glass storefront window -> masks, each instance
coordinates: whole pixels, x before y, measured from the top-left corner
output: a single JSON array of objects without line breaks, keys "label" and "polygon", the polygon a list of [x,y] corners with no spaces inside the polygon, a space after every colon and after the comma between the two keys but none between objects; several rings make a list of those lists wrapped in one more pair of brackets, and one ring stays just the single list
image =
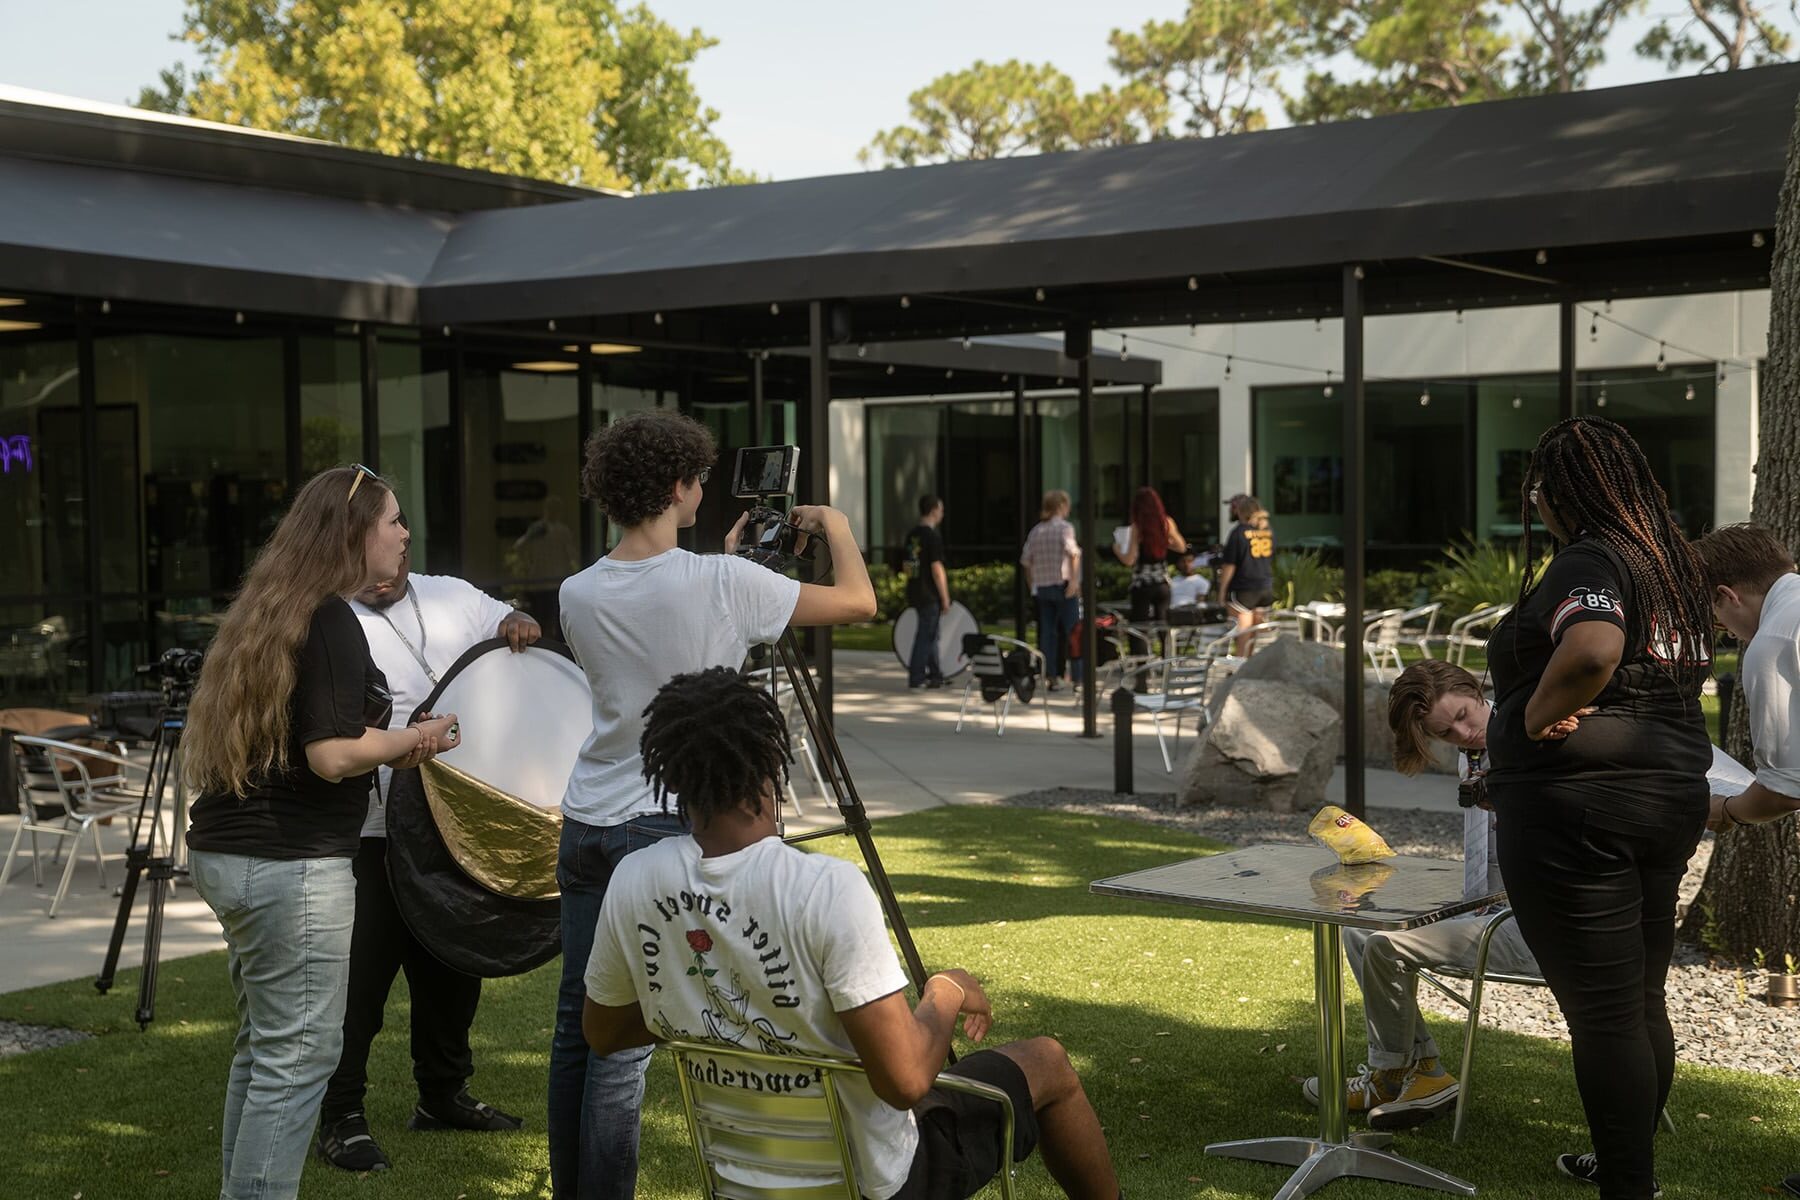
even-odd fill
[{"label": "glass storefront window", "polygon": [[1280,548],[1339,547],[1343,508],[1343,495],[1340,400],[1326,397],[1320,385],[1257,388],[1252,395],[1255,458],[1254,491],[1270,514]]},{"label": "glass storefront window", "polygon": [[288,499],[281,339],[270,336],[188,336],[111,333],[95,338],[96,396],[103,424],[101,445],[135,466],[111,475],[114,463],[102,462],[102,478],[141,480],[142,541],[135,521],[112,522],[103,511],[100,525],[104,588],[126,590],[136,587],[138,556],[142,555],[144,589],[154,594],[222,595],[236,589],[251,558],[278,521]]},{"label": "glass storefront window", "polygon": [[60,707],[87,690],[87,659],[89,652],[85,626],[85,607],[78,602],[47,600],[0,604],[0,707]]},{"label": "glass storefront window", "polygon": [[360,341],[346,338],[303,337],[298,340],[300,391],[300,461],[302,481],[327,468],[364,460]]},{"label": "glass storefront window", "polygon": [[77,342],[65,331],[26,331],[0,335],[0,494],[13,517],[0,525],[0,596],[33,596],[82,592],[87,587],[86,532]]},{"label": "glass storefront window", "polygon": [[377,426],[379,433],[379,471],[393,483],[411,532],[410,565],[415,571],[444,574],[459,571],[459,470],[450,418],[449,379],[451,357],[447,348],[422,346],[417,340],[390,340],[384,335],[377,345]]},{"label": "glass storefront window", "polygon": [[1153,392],[1152,403],[1151,480],[1188,541],[1202,547],[1222,540],[1223,511],[1219,483],[1219,398],[1216,390]]},{"label": "glass storefront window", "polygon": [[580,568],[578,479],[581,446],[578,427],[579,383],[577,372],[513,366],[512,359],[466,356],[463,375],[464,455],[462,486],[467,520],[463,573],[470,581],[504,599],[522,604],[548,631],[560,629],[557,597],[562,581]]},{"label": "glass storefront window", "polygon": [[[659,408],[657,391],[625,386],[596,379],[590,388],[590,430],[597,430],[616,417],[629,412]],[[621,531],[609,522],[596,505],[590,505],[592,510],[591,527],[594,544],[588,548],[583,561],[590,562],[617,544]],[[674,404],[673,396],[665,396],[665,403]]]},{"label": "glass storefront window", "polygon": [[1521,536],[1521,495],[1532,450],[1545,429],[1557,422],[1560,409],[1556,377],[1545,375],[1479,380],[1475,382],[1477,419],[1476,423],[1475,508],[1469,531],[1476,540],[1511,539]]},{"label": "glass storefront window", "polygon": [[1466,382],[1423,383],[1402,381],[1367,384],[1367,530],[1374,568],[1429,558],[1468,529],[1473,500],[1468,462],[1473,388]]},{"label": "glass storefront window", "polygon": [[917,521],[917,500],[939,488],[939,457],[943,420],[943,406],[932,404],[870,405],[865,408],[869,451],[869,553],[872,561],[897,567],[903,538]]},{"label": "glass storefront window", "polygon": [[1629,371],[1583,372],[1579,378],[1578,411],[1611,419],[1628,430],[1646,455],[1654,475],[1667,494],[1672,512],[1688,537],[1697,537],[1712,527],[1715,496],[1716,370],[1714,364],[1683,364],[1658,373],[1653,367]]}]

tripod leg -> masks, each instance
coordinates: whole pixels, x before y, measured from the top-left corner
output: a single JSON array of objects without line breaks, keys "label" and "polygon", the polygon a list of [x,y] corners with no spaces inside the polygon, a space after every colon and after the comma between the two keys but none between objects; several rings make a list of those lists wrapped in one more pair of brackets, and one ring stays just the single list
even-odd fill
[{"label": "tripod leg", "polygon": [[170,886],[172,865],[169,859],[159,859],[149,866],[150,889],[147,908],[143,959],[136,1016],[140,1029],[145,1029],[154,1018],[155,1001],[165,903]]},{"label": "tripod leg", "polygon": [[105,995],[114,983],[139,884],[153,857],[160,826],[161,797],[168,781],[174,754],[174,742],[180,732],[166,721],[159,725],[143,796],[133,824],[131,839],[126,855],[126,876],[120,892],[120,900],[102,968],[95,980],[96,990]]}]

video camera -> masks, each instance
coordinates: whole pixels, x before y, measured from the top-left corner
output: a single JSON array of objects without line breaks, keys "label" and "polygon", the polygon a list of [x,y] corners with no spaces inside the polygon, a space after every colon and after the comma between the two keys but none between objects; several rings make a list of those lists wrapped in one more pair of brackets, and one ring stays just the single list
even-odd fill
[{"label": "video camera", "polygon": [[165,708],[185,708],[191,698],[193,688],[199,677],[204,658],[203,651],[189,648],[172,648],[164,651],[156,662],[138,667],[136,674],[155,677],[160,684]]},{"label": "video camera", "polygon": [[1488,807],[1488,801],[1485,756],[1480,750],[1467,751],[1469,774],[1458,783],[1457,800],[1460,808]]},{"label": "video camera", "polygon": [[797,559],[811,555],[812,542],[802,545],[804,530],[788,519],[786,511],[772,506],[769,502],[781,497],[793,498],[800,450],[795,446],[774,446],[739,448],[733,475],[733,496],[757,501],[749,511],[743,538],[736,553],[760,564],[781,571]]}]

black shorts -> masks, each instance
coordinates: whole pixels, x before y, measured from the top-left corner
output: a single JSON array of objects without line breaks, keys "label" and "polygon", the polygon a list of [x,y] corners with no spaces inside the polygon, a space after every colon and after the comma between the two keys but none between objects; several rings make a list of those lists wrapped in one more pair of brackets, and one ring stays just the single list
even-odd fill
[{"label": "black shorts", "polygon": [[1235,610],[1247,612],[1271,607],[1274,599],[1272,588],[1265,588],[1252,590],[1232,591],[1228,597],[1228,604]]},{"label": "black shorts", "polygon": [[[974,1194],[1005,1167],[1002,1148],[1003,1114],[999,1106],[982,1097],[934,1087],[914,1110],[920,1139],[908,1176],[891,1200],[961,1200]],[[974,1052],[946,1069],[946,1073],[998,1087],[1011,1098],[1014,1117],[1012,1162],[1022,1161],[1030,1155],[1038,1142],[1039,1132],[1026,1078],[1016,1062],[996,1050]]]}]

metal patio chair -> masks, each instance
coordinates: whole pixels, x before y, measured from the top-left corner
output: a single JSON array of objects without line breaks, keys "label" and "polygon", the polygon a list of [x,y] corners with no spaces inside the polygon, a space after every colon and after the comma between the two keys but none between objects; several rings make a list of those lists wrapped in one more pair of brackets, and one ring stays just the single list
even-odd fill
[{"label": "metal patio chair", "polygon": [[[58,839],[58,855],[64,839],[70,841],[59,884],[47,914],[54,919],[69,886],[83,840],[91,831],[100,888],[106,887],[106,855],[96,822],[137,809],[139,801],[130,772],[143,773],[144,767],[112,752],[41,737],[19,735],[14,738],[15,751],[20,757],[20,824],[0,871],[0,889],[10,880],[14,863],[26,835],[30,835],[35,884],[43,887],[41,835]],[[33,754],[42,755],[43,766],[32,761]]]},{"label": "metal patio chair", "polygon": [[1399,650],[1404,611],[1396,608],[1367,615],[1364,620],[1362,648],[1377,676],[1378,681],[1385,683],[1384,664],[1391,662],[1397,674],[1404,666]]},{"label": "metal patio chair", "polygon": [[[840,1081],[867,1077],[861,1065],[841,1060],[741,1050],[735,1047],[687,1041],[663,1043],[674,1059],[683,1110],[700,1175],[703,1200],[861,1200]],[[939,1074],[935,1087],[984,1097],[1003,1107],[1003,1146],[1013,1144],[1015,1114],[1009,1097],[1000,1088],[950,1074]],[[724,1064],[746,1078],[761,1079],[772,1073],[817,1080],[817,1086],[782,1093],[721,1085],[712,1063]],[[740,1181],[745,1174],[771,1172],[795,1178],[796,1182],[764,1186]],[[1014,1198],[1011,1154],[996,1179],[1002,1200]]]},{"label": "metal patio chair", "polygon": [[[1453,1143],[1460,1141],[1464,1129],[1471,1088],[1471,1077],[1476,1035],[1480,1027],[1480,1014],[1485,984],[1491,982],[1542,988],[1550,986],[1541,976],[1489,972],[1487,966],[1493,938],[1503,924],[1514,919],[1513,911],[1507,906],[1495,914],[1486,922],[1479,941],[1475,964],[1471,969],[1453,965],[1418,970],[1418,978],[1464,1009],[1466,1013],[1461,1064],[1452,1136]],[[1662,1126],[1672,1135],[1677,1131],[1666,1107],[1661,1115]],[[1449,985],[1448,980],[1462,981],[1470,985],[1467,993]]]},{"label": "metal patio chair", "polygon": [[[995,721],[995,736],[1003,736],[1007,717],[1014,694],[1013,679],[1006,669],[1005,657],[1020,650],[1028,654],[1033,676],[1041,683],[1047,679],[1045,657],[1039,650],[1018,639],[1002,635],[972,634],[964,638],[964,648],[970,664],[968,677],[963,689],[955,733],[961,734],[973,691],[978,691],[982,701],[988,704]],[[1047,695],[1035,698],[1044,714],[1046,732],[1051,732],[1051,720]]]},{"label": "metal patio chair", "polygon": [[1162,725],[1163,718],[1172,714],[1175,719],[1173,741],[1178,748],[1184,717],[1191,712],[1196,713],[1196,728],[1204,728],[1211,718],[1205,703],[1210,673],[1215,657],[1203,654],[1159,659],[1141,665],[1134,674],[1143,687],[1134,687],[1132,693],[1134,707],[1150,713],[1166,773],[1173,774],[1170,746]]},{"label": "metal patio chair", "polygon": [[1463,617],[1454,620],[1444,638],[1445,658],[1459,666],[1464,666],[1467,652],[1476,648],[1485,649],[1488,635],[1494,626],[1513,609],[1512,603],[1480,607]]},{"label": "metal patio chair", "polygon": [[1433,602],[1404,611],[1401,615],[1399,641],[1407,645],[1416,645],[1426,658],[1434,657],[1430,644],[1435,638],[1435,627],[1443,607],[1442,602]]}]

